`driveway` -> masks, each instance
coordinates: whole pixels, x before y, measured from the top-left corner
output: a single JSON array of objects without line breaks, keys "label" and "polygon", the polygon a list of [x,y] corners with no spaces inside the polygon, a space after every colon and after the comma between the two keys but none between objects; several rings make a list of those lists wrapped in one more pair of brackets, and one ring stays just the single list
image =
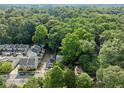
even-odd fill
[{"label": "driveway", "polygon": [[6,82],[6,85],[9,86],[13,85],[14,84],[18,86],[20,86],[24,84],[25,80],[26,79],[20,78],[16,78],[18,75],[18,65],[9,75],[9,77]]},{"label": "driveway", "polygon": [[47,70],[46,65],[47,67],[47,63],[50,58],[50,56],[51,56],[49,51],[46,51],[46,52],[43,58],[40,63],[40,67],[39,65],[40,69],[36,71],[35,76],[36,77],[44,77],[44,75]]}]

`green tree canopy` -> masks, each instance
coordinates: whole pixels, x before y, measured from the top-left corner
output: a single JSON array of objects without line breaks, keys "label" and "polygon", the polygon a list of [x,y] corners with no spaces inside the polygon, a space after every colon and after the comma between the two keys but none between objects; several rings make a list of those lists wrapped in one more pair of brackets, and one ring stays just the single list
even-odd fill
[{"label": "green tree canopy", "polygon": [[45,44],[47,40],[47,36],[48,32],[45,26],[43,25],[38,25],[38,27],[37,25],[35,29],[36,29],[34,36],[32,38],[33,42],[36,43],[41,44],[39,43],[44,44]]},{"label": "green tree canopy", "polygon": [[44,81],[44,87],[49,88],[59,88],[63,87],[63,71],[60,67],[56,66],[54,66],[51,70],[46,73]]},{"label": "green tree canopy", "polygon": [[70,69],[66,69],[64,72],[64,85],[69,88],[75,88],[75,75],[74,71],[73,71]]},{"label": "green tree canopy", "polygon": [[6,87],[6,83],[4,77],[0,76],[0,88],[5,88]]},{"label": "green tree canopy", "polygon": [[84,54],[80,56],[79,60],[80,64],[84,71],[85,71],[90,74],[95,74],[95,73],[98,69],[100,65],[100,62],[98,62],[97,57],[90,54],[89,55],[85,54]]},{"label": "green tree canopy", "polygon": [[100,68],[97,72],[97,77],[96,75],[97,81],[97,87],[108,88],[123,88],[124,86],[124,77],[123,79],[124,75],[124,70],[117,66],[110,66],[106,68]]},{"label": "green tree canopy", "polygon": [[12,70],[12,62],[7,61],[0,64],[0,72],[5,73],[11,72]]},{"label": "green tree canopy", "polygon": [[77,76],[76,81],[76,87],[79,88],[91,88],[93,85],[93,79],[86,73],[81,73],[81,74]]},{"label": "green tree canopy", "polygon": [[64,61],[65,63],[66,61],[66,65],[67,64],[74,61],[76,58],[77,57],[81,54],[82,46],[81,45],[81,41],[79,40],[79,36],[78,38],[76,34],[67,34],[66,36],[62,41],[62,52],[64,55],[63,59]]},{"label": "green tree canopy", "polygon": [[43,79],[41,78],[33,78],[35,77],[31,78],[22,86],[25,88],[40,88],[41,87],[42,89],[43,85]]},{"label": "green tree canopy", "polygon": [[105,42],[102,46],[100,50],[99,56],[98,57],[100,62],[102,62],[100,63],[104,65],[104,64],[108,65],[106,64],[117,65],[121,67],[124,68],[124,61],[123,63],[124,59],[124,56],[123,58],[124,52],[123,53],[124,49],[124,44],[123,40],[117,39],[112,39],[114,40],[109,40]]}]

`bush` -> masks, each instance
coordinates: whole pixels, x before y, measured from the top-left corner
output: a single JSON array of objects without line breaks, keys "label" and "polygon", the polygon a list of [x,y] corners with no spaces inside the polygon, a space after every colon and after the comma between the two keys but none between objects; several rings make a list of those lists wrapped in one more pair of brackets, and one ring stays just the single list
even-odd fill
[{"label": "bush", "polygon": [[12,70],[12,63],[8,61],[4,62],[3,61],[0,65],[0,72],[5,73],[11,72]]},{"label": "bush", "polygon": [[24,85],[23,88],[36,88],[43,87],[43,79],[41,78],[33,78],[29,79]]},{"label": "bush", "polygon": [[55,61],[54,66],[58,66],[62,69],[64,70],[64,65],[60,62],[56,62]]},{"label": "bush", "polygon": [[4,77],[0,76],[0,88],[5,88],[6,86],[6,85],[5,82],[6,84]]},{"label": "bush", "polygon": [[79,88],[89,88],[93,86],[93,80],[89,75],[85,73],[81,73],[81,74],[77,76],[76,81],[76,87]]}]

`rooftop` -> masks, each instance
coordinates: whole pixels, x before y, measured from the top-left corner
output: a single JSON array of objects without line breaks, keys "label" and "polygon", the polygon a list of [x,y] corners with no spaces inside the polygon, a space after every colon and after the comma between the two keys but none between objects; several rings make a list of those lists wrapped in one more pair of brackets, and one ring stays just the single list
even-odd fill
[{"label": "rooftop", "polygon": [[56,61],[61,61],[63,56],[61,55],[56,55]]},{"label": "rooftop", "polygon": [[29,58],[28,63],[26,64],[31,65],[35,65],[35,58]]},{"label": "rooftop", "polygon": [[28,58],[21,58],[19,62],[19,65],[27,65]]}]

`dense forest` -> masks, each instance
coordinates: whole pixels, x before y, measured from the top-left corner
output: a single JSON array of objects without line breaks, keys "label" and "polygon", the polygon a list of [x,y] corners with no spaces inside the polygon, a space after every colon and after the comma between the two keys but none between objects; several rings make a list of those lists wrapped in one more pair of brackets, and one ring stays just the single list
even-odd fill
[{"label": "dense forest", "polygon": [[[15,7],[8,8],[4,6],[4,7],[0,9],[0,44],[44,44],[46,49],[50,50],[53,55],[58,55],[56,54],[63,55],[62,62],[56,63],[52,70],[47,73],[44,80],[43,79],[44,84],[41,83],[41,86],[48,87],[84,87],[82,88],[89,87],[124,87],[124,48],[124,7],[88,7],[84,7],[80,5],[80,7],[76,6],[69,6],[65,5],[60,7],[59,6],[53,7],[27,7],[23,8]],[[82,73],[78,76],[74,76],[74,67],[78,65],[82,67],[84,73]],[[23,87],[31,86],[27,84]],[[37,83],[35,87],[39,87]],[[65,65],[67,69],[64,69]],[[35,81],[35,78],[31,80]],[[28,83],[34,84],[33,82]]]}]

